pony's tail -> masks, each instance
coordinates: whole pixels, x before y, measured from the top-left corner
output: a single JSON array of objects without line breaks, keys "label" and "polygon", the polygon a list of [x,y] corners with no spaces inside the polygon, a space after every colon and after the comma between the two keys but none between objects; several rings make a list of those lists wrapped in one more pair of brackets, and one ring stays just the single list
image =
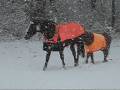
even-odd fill
[{"label": "pony's tail", "polygon": [[107,46],[107,48],[109,48],[111,43],[112,39],[111,35],[106,32],[104,32],[103,35],[105,38]]},{"label": "pony's tail", "polygon": [[110,27],[106,26],[106,28],[103,33],[103,35],[108,43],[109,44],[110,44],[112,39],[111,35],[112,27]]}]

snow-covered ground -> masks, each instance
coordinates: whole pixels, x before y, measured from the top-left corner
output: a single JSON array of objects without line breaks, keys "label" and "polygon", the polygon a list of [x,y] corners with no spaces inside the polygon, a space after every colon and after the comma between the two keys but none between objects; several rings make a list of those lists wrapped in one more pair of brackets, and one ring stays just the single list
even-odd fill
[{"label": "snow-covered ground", "polygon": [[110,58],[114,59],[106,63],[102,63],[103,58],[103,54],[101,52],[97,52],[95,55],[95,63],[94,65],[90,63],[88,64],[83,63],[85,62],[83,58],[80,58],[80,65],[77,67],[73,67],[73,58],[71,53],[69,49],[69,47],[65,49],[64,54],[65,52],[65,60],[67,69],[65,71],[62,67],[61,61],[57,52],[52,53],[48,66],[47,70],[45,71],[42,70],[45,60],[45,53],[42,49],[42,43],[38,41],[29,41],[19,40],[21,41],[7,42],[0,42],[0,89],[89,89],[120,89],[120,42],[118,41],[113,41],[111,48],[110,54]]}]

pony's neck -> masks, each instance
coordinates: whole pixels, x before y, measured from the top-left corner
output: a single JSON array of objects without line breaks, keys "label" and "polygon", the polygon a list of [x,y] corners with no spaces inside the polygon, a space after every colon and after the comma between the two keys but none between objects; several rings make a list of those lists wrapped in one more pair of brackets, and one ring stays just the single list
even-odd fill
[{"label": "pony's neck", "polygon": [[56,34],[54,33],[44,33],[45,38],[49,40],[53,39],[54,35]]}]

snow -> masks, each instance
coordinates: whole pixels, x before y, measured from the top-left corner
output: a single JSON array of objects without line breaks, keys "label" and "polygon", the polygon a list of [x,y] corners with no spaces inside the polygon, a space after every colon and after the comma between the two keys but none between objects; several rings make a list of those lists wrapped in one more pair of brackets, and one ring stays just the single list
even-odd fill
[{"label": "snow", "polygon": [[74,67],[72,54],[68,47],[66,47],[64,52],[65,56],[66,70],[63,69],[61,61],[57,52],[52,53],[48,66],[47,70],[45,71],[42,70],[45,60],[45,54],[46,54],[42,49],[42,42],[38,41],[32,41],[18,40],[20,41],[6,42],[0,42],[0,89],[119,89],[120,87],[120,70],[119,72],[120,66],[120,55],[119,57],[120,49],[120,42],[118,41],[113,41],[111,48],[110,54],[110,58],[114,59],[106,63],[102,63],[103,58],[103,54],[101,52],[97,52],[95,55],[95,63],[94,65],[89,62],[88,64],[85,64],[85,60],[82,58],[80,58],[80,62],[78,67]]}]

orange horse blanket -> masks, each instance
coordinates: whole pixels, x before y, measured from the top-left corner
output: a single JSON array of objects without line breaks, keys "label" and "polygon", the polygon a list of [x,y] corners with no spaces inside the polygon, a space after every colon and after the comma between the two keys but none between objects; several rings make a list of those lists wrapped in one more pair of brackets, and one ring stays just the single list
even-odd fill
[{"label": "orange horse blanket", "polygon": [[94,35],[94,42],[90,45],[85,45],[85,46],[86,53],[91,53],[95,52],[99,50],[101,50],[105,48],[106,48],[106,41],[104,36],[100,34],[93,33]]},{"label": "orange horse blanket", "polygon": [[73,39],[83,34],[84,34],[85,31],[83,26],[77,23],[73,22],[69,22],[69,23],[60,24],[56,25],[56,33],[52,39],[52,42],[50,43],[57,43],[59,38],[60,38],[61,42],[65,42],[64,41]]}]

